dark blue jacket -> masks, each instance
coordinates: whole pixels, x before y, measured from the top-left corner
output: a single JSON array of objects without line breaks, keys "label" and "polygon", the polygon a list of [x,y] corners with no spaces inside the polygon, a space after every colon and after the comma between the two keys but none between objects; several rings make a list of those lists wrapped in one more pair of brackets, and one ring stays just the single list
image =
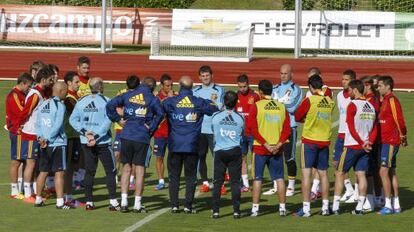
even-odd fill
[{"label": "dark blue jacket", "polygon": [[[120,121],[121,118],[116,111],[117,107],[124,107],[124,120],[126,120],[125,126],[124,126],[120,135],[120,138],[134,141],[149,144],[151,137],[164,117],[164,113],[159,98],[154,96],[149,87],[142,85],[135,89],[118,96],[107,103],[106,107],[108,116],[111,121],[116,122]],[[145,125],[145,124],[149,126],[149,130]]]},{"label": "dark blue jacket", "polygon": [[169,97],[163,101],[163,106],[168,122],[169,129],[168,144],[168,148],[170,152],[197,152],[198,148],[199,138],[201,131],[201,127],[204,115],[211,115],[218,110],[217,106],[212,101],[193,96],[192,90],[181,89],[179,96]]}]

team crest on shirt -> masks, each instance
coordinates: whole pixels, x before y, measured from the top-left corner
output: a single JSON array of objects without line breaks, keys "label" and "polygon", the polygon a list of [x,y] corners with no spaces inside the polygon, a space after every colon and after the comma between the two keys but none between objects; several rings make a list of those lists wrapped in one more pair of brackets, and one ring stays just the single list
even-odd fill
[{"label": "team crest on shirt", "polygon": [[212,101],[216,101],[218,98],[218,97],[217,93],[213,92],[215,93],[212,93],[210,98],[211,98]]},{"label": "team crest on shirt", "polygon": [[145,117],[147,113],[147,108],[145,107],[140,107],[135,110],[135,115],[138,117]]},{"label": "team crest on shirt", "polygon": [[197,120],[197,113],[188,113],[185,117],[186,121],[189,122],[196,122]]},{"label": "team crest on shirt", "polygon": [[140,94],[134,96],[129,99],[129,102],[141,105],[145,105],[145,101],[144,96],[141,92]]},{"label": "team crest on shirt", "polygon": [[248,100],[248,104],[254,104],[254,97],[249,97]]}]

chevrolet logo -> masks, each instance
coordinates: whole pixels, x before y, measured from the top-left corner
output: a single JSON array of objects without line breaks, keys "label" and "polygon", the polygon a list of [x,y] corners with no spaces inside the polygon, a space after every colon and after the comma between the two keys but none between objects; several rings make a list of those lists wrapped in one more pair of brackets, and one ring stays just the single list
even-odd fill
[{"label": "chevrolet logo", "polygon": [[240,30],[240,28],[239,23],[230,22],[224,23],[222,18],[204,18],[200,24],[200,22],[194,23],[184,29],[188,30],[192,30],[201,31],[203,34],[210,35],[210,36],[220,34],[224,32],[227,33],[235,32],[239,30]]}]

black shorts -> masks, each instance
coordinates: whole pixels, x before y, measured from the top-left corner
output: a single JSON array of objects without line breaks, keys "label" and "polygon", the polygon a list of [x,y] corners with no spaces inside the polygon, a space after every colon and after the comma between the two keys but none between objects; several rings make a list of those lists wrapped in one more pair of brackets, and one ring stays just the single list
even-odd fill
[{"label": "black shorts", "polygon": [[65,171],[66,169],[66,146],[58,146],[56,147],[48,147],[44,149],[41,149],[39,160],[39,171],[42,172],[54,172]]},{"label": "black shorts", "polygon": [[148,167],[149,163],[149,160],[151,156],[151,152],[149,148],[149,144],[142,143],[134,141],[123,139],[121,139],[121,163],[124,164],[134,164],[136,165]]},{"label": "black shorts", "polygon": [[79,138],[70,138],[72,139],[68,139],[67,152],[67,163],[78,163],[82,149],[81,148],[81,143]]}]

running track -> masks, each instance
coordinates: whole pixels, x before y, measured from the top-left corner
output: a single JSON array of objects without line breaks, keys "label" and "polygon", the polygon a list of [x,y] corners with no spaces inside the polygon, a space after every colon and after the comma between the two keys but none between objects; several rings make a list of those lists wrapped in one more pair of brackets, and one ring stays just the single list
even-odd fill
[{"label": "running track", "polygon": [[150,61],[146,55],[115,54],[83,53],[67,53],[57,52],[53,53],[45,52],[23,51],[0,51],[0,58],[1,62],[0,71],[0,77],[12,78],[17,76],[21,72],[26,71],[31,63],[35,60],[41,60],[47,63],[53,63],[59,66],[62,77],[64,72],[76,69],[76,63],[79,56],[85,55],[91,58],[92,62],[91,71],[91,76],[99,76],[106,80],[124,80],[128,74],[136,74],[141,77],[149,75],[158,78],[163,73],[169,73],[176,82],[181,75],[189,75],[198,83],[197,72],[199,67],[205,64],[210,65],[213,69],[215,82],[228,84],[235,83],[236,76],[242,73],[246,73],[251,78],[251,83],[255,84],[262,79],[267,79],[271,80],[275,83],[279,82],[279,67],[283,64],[288,63],[292,65],[294,69],[294,81],[300,85],[306,85],[306,73],[309,68],[313,66],[318,66],[321,70],[326,84],[333,87],[340,86],[341,73],[346,69],[351,68],[355,70],[359,76],[379,74],[387,74],[392,76],[395,80],[397,88],[410,89],[414,89],[414,62],[412,61],[339,60],[329,59],[292,59],[258,58],[249,63],[207,62],[161,61]]}]

